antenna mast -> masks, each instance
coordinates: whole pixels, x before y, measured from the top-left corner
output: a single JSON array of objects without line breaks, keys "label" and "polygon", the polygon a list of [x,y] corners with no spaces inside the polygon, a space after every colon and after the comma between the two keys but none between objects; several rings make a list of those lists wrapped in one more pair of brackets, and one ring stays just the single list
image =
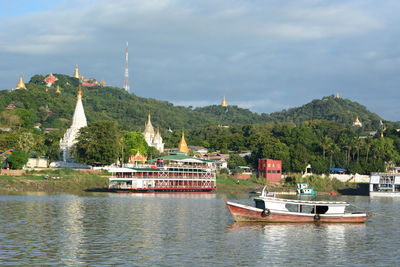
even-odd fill
[{"label": "antenna mast", "polygon": [[126,42],[125,53],[125,64],[124,81],[124,88],[128,93],[130,90],[129,82],[129,78],[128,61],[128,42]]}]

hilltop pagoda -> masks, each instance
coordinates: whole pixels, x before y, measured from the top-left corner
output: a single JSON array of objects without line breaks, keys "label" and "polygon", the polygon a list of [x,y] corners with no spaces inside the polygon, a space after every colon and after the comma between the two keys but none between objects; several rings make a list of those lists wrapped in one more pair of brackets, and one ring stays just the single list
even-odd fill
[{"label": "hilltop pagoda", "polygon": [[362,124],[358,117],[358,115],[353,123],[353,126],[362,127]]},{"label": "hilltop pagoda", "polygon": [[75,67],[73,75],[74,78],[81,79],[81,75],[80,77],[79,72],[78,64],[76,64]]},{"label": "hilltop pagoda", "polygon": [[21,74],[20,78],[19,83],[18,81],[16,88],[14,89],[27,89],[25,83],[23,82],[23,78]]},{"label": "hilltop pagoda", "polygon": [[47,87],[51,87],[58,79],[59,78],[55,77],[52,73],[48,75],[44,80],[45,84],[46,82]]},{"label": "hilltop pagoda", "polygon": [[228,105],[226,99],[226,97],[224,96],[222,101],[221,104],[222,107],[227,107]]}]

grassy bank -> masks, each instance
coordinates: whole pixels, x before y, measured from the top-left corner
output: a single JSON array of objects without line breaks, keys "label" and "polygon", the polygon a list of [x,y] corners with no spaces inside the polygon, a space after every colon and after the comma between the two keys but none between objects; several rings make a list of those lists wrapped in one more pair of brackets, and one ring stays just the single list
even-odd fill
[{"label": "grassy bank", "polygon": [[[62,192],[82,192],[89,189],[103,189],[107,187],[109,173],[88,173],[80,171],[68,169],[59,169],[50,171],[31,171],[22,176],[0,176],[0,192],[47,192],[51,193]],[[247,180],[241,180],[233,177],[222,175],[217,175],[217,188],[216,192],[223,193],[244,193],[261,191],[266,184],[269,191],[282,192],[295,191],[295,182],[307,182],[311,185],[315,186],[316,190],[321,194],[331,192],[338,193],[348,189],[356,189],[357,185],[350,183],[344,183],[334,179],[329,179],[316,176],[312,176],[307,178],[302,178],[297,175],[289,175],[282,184],[276,183],[265,183],[264,179],[253,177]]]},{"label": "grassy bank", "polygon": [[22,176],[0,176],[0,192],[47,192],[51,193],[56,192],[81,192],[87,189],[94,188],[105,188],[107,185],[108,175],[104,174],[98,174],[88,173],[66,169],[60,169],[52,171],[31,171]]}]

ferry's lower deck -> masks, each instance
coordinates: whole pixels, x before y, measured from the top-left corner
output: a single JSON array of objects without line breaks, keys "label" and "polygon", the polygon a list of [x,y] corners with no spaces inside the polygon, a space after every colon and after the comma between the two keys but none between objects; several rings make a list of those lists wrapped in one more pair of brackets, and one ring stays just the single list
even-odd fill
[{"label": "ferry's lower deck", "polygon": [[108,190],[115,192],[207,192],[212,190],[216,188],[216,183],[215,179],[211,178],[207,179],[146,179],[124,178],[109,178],[109,183]]}]

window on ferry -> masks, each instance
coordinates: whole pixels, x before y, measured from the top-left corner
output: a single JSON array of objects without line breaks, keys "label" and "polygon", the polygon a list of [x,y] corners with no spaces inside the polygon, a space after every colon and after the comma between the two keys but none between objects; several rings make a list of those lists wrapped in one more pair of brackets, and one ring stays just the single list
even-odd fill
[{"label": "window on ferry", "polygon": [[301,205],[300,208],[300,212],[303,213],[312,213],[313,207],[314,206],[306,205]]},{"label": "window on ferry", "polygon": [[328,206],[316,206],[316,212],[314,213],[321,214],[325,214],[328,210]]},{"label": "window on ferry", "polygon": [[395,176],[381,176],[379,182],[381,184],[393,184],[395,180]]},{"label": "window on ferry", "polygon": [[255,203],[255,207],[261,209],[265,209],[265,202],[261,200],[258,200],[254,199]]},{"label": "window on ferry", "polygon": [[297,212],[298,210],[298,206],[297,204],[293,204],[289,203],[285,205],[285,207],[288,211],[293,212]]}]

